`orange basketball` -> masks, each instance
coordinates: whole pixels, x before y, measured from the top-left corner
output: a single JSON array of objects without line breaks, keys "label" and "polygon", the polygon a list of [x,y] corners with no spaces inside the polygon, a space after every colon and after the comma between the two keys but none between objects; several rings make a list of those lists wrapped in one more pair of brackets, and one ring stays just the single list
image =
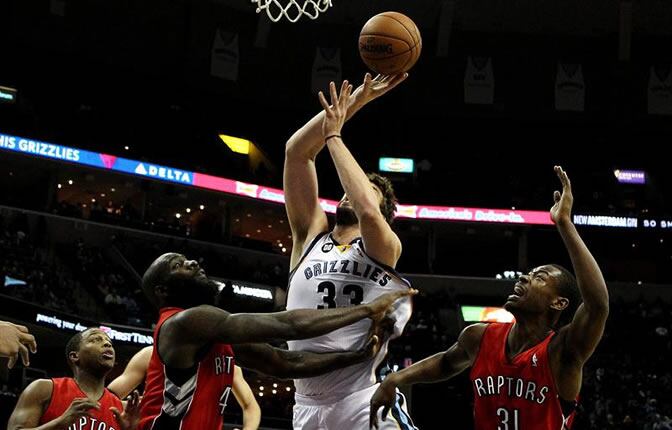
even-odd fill
[{"label": "orange basketball", "polygon": [[420,33],[414,22],[406,16],[397,12],[385,12],[376,15],[367,21],[360,32],[359,41],[359,49],[360,55],[365,64],[374,72],[386,75],[392,75],[408,71],[416,62],[420,55],[422,44]]}]

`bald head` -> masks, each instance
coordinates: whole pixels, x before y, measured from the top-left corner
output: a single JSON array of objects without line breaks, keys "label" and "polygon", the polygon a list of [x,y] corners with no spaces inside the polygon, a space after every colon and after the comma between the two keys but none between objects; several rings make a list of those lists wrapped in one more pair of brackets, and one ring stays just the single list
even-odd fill
[{"label": "bald head", "polygon": [[146,271],[142,280],[142,288],[149,300],[157,307],[171,306],[187,308],[204,304],[214,304],[218,289],[217,284],[213,281],[209,280],[197,261],[188,259],[184,255],[176,253],[165,253],[157,258]]},{"label": "bald head", "polygon": [[159,301],[156,292],[156,287],[165,283],[169,276],[170,272],[170,261],[180,256],[180,254],[174,253],[165,253],[154,260],[144,274],[142,278],[142,289],[146,296],[155,306],[159,306]]}]

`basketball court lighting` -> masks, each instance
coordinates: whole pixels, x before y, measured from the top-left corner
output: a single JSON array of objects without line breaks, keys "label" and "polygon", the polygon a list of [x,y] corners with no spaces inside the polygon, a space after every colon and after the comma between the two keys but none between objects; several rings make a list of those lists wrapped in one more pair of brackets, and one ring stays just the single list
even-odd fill
[{"label": "basketball court lighting", "polygon": [[10,87],[0,86],[0,101],[1,103],[5,103],[12,104],[16,102],[17,93],[17,89],[13,88]]},{"label": "basketball court lighting", "polygon": [[250,146],[253,145],[252,142],[246,139],[236,137],[222,134],[218,135],[222,141],[234,152],[242,154],[248,155],[250,150]]}]

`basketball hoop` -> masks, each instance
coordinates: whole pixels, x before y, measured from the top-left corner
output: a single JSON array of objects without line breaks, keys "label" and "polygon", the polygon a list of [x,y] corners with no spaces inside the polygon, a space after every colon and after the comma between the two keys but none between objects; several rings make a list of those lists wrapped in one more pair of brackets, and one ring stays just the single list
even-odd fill
[{"label": "basketball hoop", "polygon": [[257,5],[256,13],[260,13],[264,9],[271,21],[276,22],[280,21],[283,16],[289,21],[293,23],[297,22],[304,15],[313,20],[317,19],[321,13],[325,12],[328,8],[332,6],[332,0],[250,0]]}]

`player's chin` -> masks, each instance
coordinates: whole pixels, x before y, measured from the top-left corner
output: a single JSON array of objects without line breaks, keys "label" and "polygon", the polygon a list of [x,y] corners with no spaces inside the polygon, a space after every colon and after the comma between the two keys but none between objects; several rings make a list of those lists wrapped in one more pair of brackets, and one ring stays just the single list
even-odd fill
[{"label": "player's chin", "polygon": [[115,360],[113,359],[105,358],[101,358],[98,363],[101,368],[107,370],[108,370],[113,368],[115,364]]},{"label": "player's chin", "polygon": [[514,299],[507,299],[503,306],[505,310],[510,312],[514,310],[519,309],[519,303]]}]

